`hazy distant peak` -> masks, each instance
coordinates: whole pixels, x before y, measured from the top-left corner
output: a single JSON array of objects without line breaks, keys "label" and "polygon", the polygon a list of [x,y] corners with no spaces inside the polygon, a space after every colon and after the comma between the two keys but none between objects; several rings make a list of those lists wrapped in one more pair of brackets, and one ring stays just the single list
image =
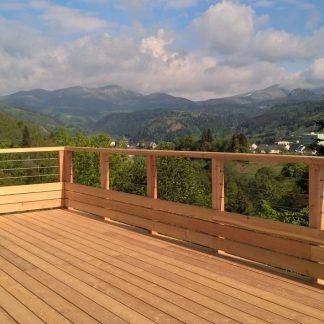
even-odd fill
[{"label": "hazy distant peak", "polygon": [[108,85],[97,88],[95,88],[94,91],[96,91],[101,94],[104,94],[108,96],[132,96],[130,97],[138,96],[142,96],[142,94],[126,89],[118,85]]},{"label": "hazy distant peak", "polygon": [[255,100],[271,100],[283,98],[287,97],[288,93],[288,90],[285,89],[278,84],[274,85],[273,85],[264,89],[253,91],[249,96]]}]

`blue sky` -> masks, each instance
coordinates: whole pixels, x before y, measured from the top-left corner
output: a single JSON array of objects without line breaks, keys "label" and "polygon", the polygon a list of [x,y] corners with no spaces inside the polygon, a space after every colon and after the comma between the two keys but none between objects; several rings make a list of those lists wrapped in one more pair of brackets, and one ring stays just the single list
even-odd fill
[{"label": "blue sky", "polygon": [[194,99],[202,99],[225,96],[260,88],[279,83],[287,87],[319,87],[324,85],[324,1],[320,0],[114,0],[28,0],[14,1],[0,0],[0,87],[0,94],[39,87],[51,89],[75,85],[96,86],[113,83],[144,93],[165,92]]}]

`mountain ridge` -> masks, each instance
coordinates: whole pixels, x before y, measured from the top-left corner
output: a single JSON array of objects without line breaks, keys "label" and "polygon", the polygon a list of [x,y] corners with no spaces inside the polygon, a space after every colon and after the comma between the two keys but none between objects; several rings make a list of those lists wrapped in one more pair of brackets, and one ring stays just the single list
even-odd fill
[{"label": "mountain ridge", "polygon": [[[29,91],[21,91],[8,96],[0,97],[0,100],[13,107],[4,110],[13,116],[21,115],[29,121],[44,125],[51,125],[51,130],[56,125],[62,125],[89,132],[100,131],[107,132],[114,136],[126,135],[137,139],[142,134],[146,139],[156,131],[169,137],[174,133],[179,135],[186,133],[185,129],[191,127],[193,131],[202,131],[199,123],[212,128],[217,132],[217,128],[226,128],[232,130],[244,121],[258,117],[275,105],[281,105],[297,103],[306,101],[311,102],[316,102],[323,99],[324,88],[311,90],[299,88],[289,90],[277,84],[266,88],[229,97],[213,99],[202,101],[192,101],[188,99],[163,93],[142,94],[123,88],[118,85],[108,85],[96,88],[78,86],[53,90],[36,89]],[[141,125],[142,131],[137,129],[137,125]],[[135,128],[130,125],[136,123]],[[122,129],[126,132],[121,134]]]}]

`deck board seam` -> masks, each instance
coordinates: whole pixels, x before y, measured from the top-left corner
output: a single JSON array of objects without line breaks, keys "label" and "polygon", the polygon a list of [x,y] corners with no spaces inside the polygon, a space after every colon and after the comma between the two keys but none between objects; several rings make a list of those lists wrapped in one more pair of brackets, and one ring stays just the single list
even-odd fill
[{"label": "deck board seam", "polygon": [[[16,281],[9,273],[2,269],[0,271],[4,272],[5,274],[17,283],[18,283],[18,285],[22,287],[32,295],[45,304],[51,309],[58,314],[66,319],[66,321],[71,322],[69,319],[64,316],[64,315],[54,308],[49,304],[44,299],[37,295],[29,289],[23,285],[19,282]],[[2,287],[3,288],[14,297],[22,304],[32,312],[38,317],[42,320],[42,318],[37,314],[28,306],[24,304],[22,300],[18,299],[18,297],[12,294],[4,285],[0,279],[0,284]]]},{"label": "deck board seam", "polygon": [[[32,276],[27,272],[22,270],[12,263],[11,261],[0,255],[0,258],[2,258],[15,267],[31,278],[36,281],[41,285],[45,287],[57,295],[69,304],[73,305],[76,308],[90,317],[95,321],[97,322],[99,321],[84,309],[82,309],[71,301],[67,299],[55,290],[47,286],[42,282],[38,280],[33,276]],[[45,271],[41,269],[36,267],[38,269],[44,273],[48,276],[53,278],[57,281],[61,282],[63,285],[68,286],[70,290],[77,292],[79,295],[80,293],[73,288],[72,287],[67,285],[61,281]],[[17,256],[18,258],[23,260],[27,262],[30,262],[21,257],[22,256]],[[92,301],[89,297],[84,297],[86,298]]]},{"label": "deck board seam", "polygon": [[[2,258],[12,265],[14,267],[25,274],[26,276],[31,278],[36,281],[47,289],[58,296],[63,300],[69,304],[73,305],[76,308],[85,313],[89,316],[95,320],[96,320],[94,317],[87,313],[86,312],[86,311],[81,309],[81,308],[74,304],[56,291],[49,287],[43,284],[42,282],[31,276],[27,272],[20,269],[10,261],[1,256],[0,257]],[[41,300],[42,300],[53,309],[55,310],[60,314],[67,319],[67,321],[71,322],[71,320],[67,318],[65,314],[62,313],[49,304],[48,303],[45,299],[39,296],[38,296],[22,283],[18,281],[7,271],[3,269],[0,269],[4,272],[14,280],[18,282],[20,285],[33,294]],[[50,276],[54,278],[52,275],[48,274],[48,276]],[[17,256],[20,258],[22,257]],[[40,270],[42,269],[37,268]],[[71,289],[75,290],[72,288],[71,288]]]},{"label": "deck board seam", "polygon": [[[9,295],[14,299],[26,309],[31,313],[38,319],[39,319],[40,322],[45,323],[43,320],[28,307],[24,304],[16,297],[1,284],[0,283],[0,287]],[[19,321],[15,319],[15,318],[14,314],[12,314],[8,311],[6,310],[7,314],[8,312],[11,317],[14,317],[14,318],[17,322]]]},{"label": "deck board seam", "polygon": [[[78,291],[81,294],[87,298],[92,300],[95,303],[100,306],[104,308],[111,313],[118,317],[120,317],[119,315],[115,313],[111,310],[99,304],[94,300],[88,296],[87,296],[82,293]],[[94,289],[93,287],[76,277],[77,276],[72,275],[61,269],[59,270],[74,278],[81,281],[86,285],[93,289]],[[45,262],[48,263],[53,266],[56,267],[56,265],[52,264],[48,261],[40,257],[33,254],[33,256],[35,256]],[[15,245],[24,250],[32,254],[32,253],[15,243]],[[0,243],[0,245],[3,248],[11,251],[12,250],[8,249],[5,247]],[[116,300],[117,302],[122,304],[122,302]],[[67,286],[71,287],[73,290],[73,287],[69,285]],[[109,296],[111,298],[115,300],[115,299]],[[104,294],[103,292],[102,294]],[[128,307],[127,305],[126,307]],[[107,296],[108,298],[108,295]]]},{"label": "deck board seam", "polygon": [[19,323],[12,317],[11,317],[9,313],[2,307],[1,306],[0,304],[0,314],[1,312],[4,313],[12,322]]}]

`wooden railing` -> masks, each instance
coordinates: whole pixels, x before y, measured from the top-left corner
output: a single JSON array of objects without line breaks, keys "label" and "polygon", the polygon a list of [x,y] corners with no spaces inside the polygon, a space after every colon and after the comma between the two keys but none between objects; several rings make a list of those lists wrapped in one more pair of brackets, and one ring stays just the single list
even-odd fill
[{"label": "wooden railing", "polygon": [[[63,195],[63,181],[48,183],[46,183],[46,177],[41,178],[43,183],[5,186],[3,181],[0,182],[0,214],[40,209],[55,208],[60,208],[64,206]],[[52,154],[56,155],[56,158],[49,158],[52,160],[61,161],[59,156],[60,152],[64,152],[64,147],[48,147],[44,148],[26,148],[0,149],[0,171],[3,171],[3,162],[12,161],[15,165],[11,170],[30,169],[27,167],[22,169],[18,162],[40,160],[44,160],[44,158],[33,158],[32,155],[39,154]],[[22,180],[34,180],[40,176],[28,175],[26,176],[22,176]],[[2,177],[4,181],[14,179],[19,180],[17,176]],[[60,165],[57,164],[58,174],[62,174],[62,170],[60,169]]]},{"label": "wooden railing", "polygon": [[[323,196],[324,184],[324,158],[306,156],[204,152],[197,152],[100,148],[60,147],[54,148],[28,149],[28,152],[58,152],[59,162],[59,183],[0,188],[0,209],[2,213],[36,209],[64,207],[70,208],[97,215],[109,219],[144,228],[154,234],[158,233],[225,252],[261,263],[312,277],[324,279],[324,200]],[[224,211],[224,161],[235,160],[271,163],[306,163],[309,167],[309,227],[298,226]],[[205,208],[162,200],[158,198],[156,157],[178,157],[211,159],[212,208]],[[145,156],[147,173],[147,197],[109,190],[109,154]],[[100,180],[101,188],[97,188],[73,183],[73,156],[75,152],[82,153],[92,152],[100,155]],[[26,149],[0,150],[0,154],[26,152]]]}]

